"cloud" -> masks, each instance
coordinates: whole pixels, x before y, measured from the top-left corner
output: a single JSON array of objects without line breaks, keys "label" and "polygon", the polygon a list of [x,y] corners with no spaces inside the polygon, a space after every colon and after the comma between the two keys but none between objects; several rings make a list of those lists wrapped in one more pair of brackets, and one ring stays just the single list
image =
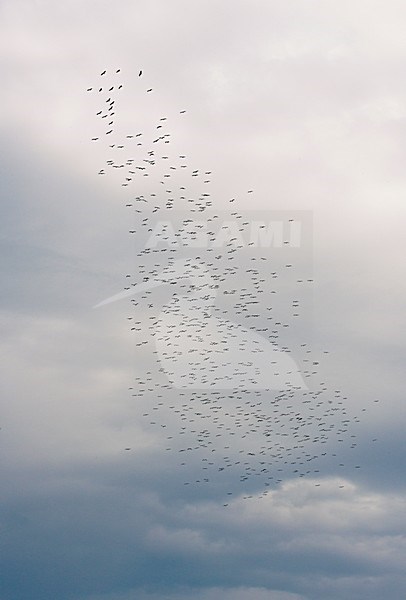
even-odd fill
[{"label": "cloud", "polygon": [[190,589],[177,593],[148,593],[138,589],[118,595],[111,595],[93,596],[81,599],[79,600],[133,600],[135,597],[140,600],[188,600],[192,597],[198,600],[296,600],[306,600],[304,596],[284,592],[253,587],[240,588],[210,588],[206,590],[194,589]]},{"label": "cloud", "polygon": [[[3,563],[8,576],[3,585],[12,598],[15,581],[13,569],[25,564],[24,574],[19,573],[21,589],[27,593],[34,577],[39,595],[49,599],[58,589],[58,597],[103,600],[137,597],[160,600],[188,597],[216,598],[220,588],[226,594],[239,593],[243,599],[252,591],[254,598],[278,598],[275,588],[288,591],[293,598],[325,598],[344,599],[349,590],[369,590],[373,598],[396,585],[401,586],[405,552],[403,519],[404,497],[392,494],[377,494],[344,480],[317,480],[322,485],[316,489],[312,481],[290,481],[261,498],[230,500],[226,510],[222,505],[223,499],[185,502],[181,495],[175,499],[166,493],[172,485],[175,491],[178,485],[169,478],[158,490],[156,478],[150,479],[133,468],[125,470],[118,463],[109,469],[92,460],[86,469],[72,465],[69,469],[25,472],[20,470],[6,478],[5,486],[11,478],[13,491],[2,508],[4,544],[9,549]],[[45,563],[56,576],[64,571],[69,581],[68,587],[61,579],[58,584],[46,569],[39,578],[38,568]]]},{"label": "cloud", "polygon": [[[4,459],[1,533],[3,541],[1,599],[6,600],[296,600],[375,600],[404,597],[405,529],[403,403],[404,241],[405,149],[404,138],[405,104],[403,6],[401,0],[345,2],[202,2],[76,2],[1,2],[3,201],[1,230],[2,302],[1,314],[3,366],[0,444]],[[162,115],[172,118],[174,150],[187,153],[193,166],[212,169],[216,201],[222,206],[233,196],[239,209],[311,210],[314,218],[313,265],[315,272],[313,341],[316,353],[331,350],[322,372],[331,389],[343,390],[358,446],[344,449],[337,439],[330,442],[319,473],[292,480],[286,455],[273,468],[284,468],[282,484],[266,486],[256,474],[243,486],[231,471],[211,475],[210,485],[201,484],[202,458],[190,452],[186,466],[166,447],[179,422],[166,406],[187,402],[176,390],[168,392],[156,427],[152,415],[157,399],[156,377],[148,394],[138,396],[137,379],[158,368],[151,346],[135,349],[127,319],[135,314],[126,302],[94,311],[91,306],[122,289],[130,272],[138,282],[143,276],[134,260],[138,241],[128,240],[128,214],[116,178],[104,179],[96,174],[108,155],[89,141],[97,127],[95,98],[85,91],[104,69],[120,67],[125,84],[118,116],[122,130],[152,130]],[[229,450],[230,461],[250,449],[251,440],[237,439]],[[183,445],[181,433],[171,443],[176,450],[192,447],[195,435],[188,431],[190,443]],[[147,84],[154,88],[150,103],[138,92]],[[154,298],[158,311],[167,298],[167,291]],[[216,424],[209,422],[206,430],[217,436]],[[141,188],[152,192],[153,182]]]}]

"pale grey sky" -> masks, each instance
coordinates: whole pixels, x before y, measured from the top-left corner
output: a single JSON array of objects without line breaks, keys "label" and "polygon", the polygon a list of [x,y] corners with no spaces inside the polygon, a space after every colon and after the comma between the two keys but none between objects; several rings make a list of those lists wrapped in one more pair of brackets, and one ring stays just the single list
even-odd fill
[{"label": "pale grey sky", "polygon": [[[406,129],[406,9],[401,1],[226,1],[64,2],[3,0],[0,4],[2,177],[2,392],[0,444],[2,457],[1,554],[0,600],[221,600],[378,600],[405,596],[404,381],[404,248]],[[151,352],[137,350],[126,319],[129,307],[123,302],[92,311],[93,305],[123,288],[127,272],[135,278],[133,241],[118,179],[96,175],[106,152],[89,140],[97,132],[96,99],[85,89],[98,84],[100,71],[120,68],[124,89],[118,113],[123,130],[142,130],[161,115],[169,116],[175,149],[185,149],[195,167],[212,171],[212,192],[220,209],[233,196],[237,210],[310,211],[313,219],[313,343],[318,352],[331,351],[323,368],[330,387],[341,389],[356,413],[368,407],[356,427],[358,471],[340,471],[334,459],[326,459],[320,476],[323,485],[315,487],[313,479],[286,479],[264,499],[244,501],[237,491],[225,512],[222,486],[191,493],[183,487],[184,476],[174,458],[164,453],[165,441],[140,419],[140,403],[128,391],[136,375],[142,377],[151,362]],[[152,99],[140,94],[138,70],[143,69],[142,84],[154,90]]]}]

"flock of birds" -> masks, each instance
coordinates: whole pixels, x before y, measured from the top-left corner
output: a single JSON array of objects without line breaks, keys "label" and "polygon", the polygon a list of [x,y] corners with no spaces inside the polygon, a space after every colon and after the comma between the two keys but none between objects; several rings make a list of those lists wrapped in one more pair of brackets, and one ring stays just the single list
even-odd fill
[{"label": "flock of birds", "polygon": [[[101,72],[99,83],[86,91],[97,95],[100,130],[90,141],[101,144],[106,158],[97,175],[119,174],[118,183],[123,189],[124,204],[131,213],[130,235],[134,236],[136,248],[135,264],[136,276],[127,274],[124,290],[104,303],[128,296],[133,308],[128,320],[135,340],[138,362],[147,362],[150,369],[135,377],[129,389],[156,444],[175,459],[174,467],[184,469],[184,485],[202,490],[210,484],[222,487],[226,507],[232,495],[245,498],[263,497],[276,485],[292,477],[310,477],[317,488],[323,484],[323,464],[330,469],[360,469],[361,465],[350,459],[344,464],[342,456],[357,448],[357,427],[361,417],[350,412],[348,399],[340,389],[332,389],[321,375],[324,360],[329,360],[327,351],[313,351],[309,341],[308,308],[313,280],[304,248],[293,247],[288,233],[297,216],[287,213],[279,224],[284,238],[279,248],[261,247],[252,235],[254,212],[234,210],[235,197],[216,206],[211,191],[212,171],[194,167],[185,152],[180,152],[169,128],[170,118],[166,113],[141,130],[123,130],[117,124],[117,112],[123,87],[120,69]],[[143,84],[143,71],[139,70],[135,81],[141,93],[152,97],[154,90]],[[248,190],[240,205],[250,205],[252,190]],[[175,111],[173,119],[184,118],[185,109]]]}]

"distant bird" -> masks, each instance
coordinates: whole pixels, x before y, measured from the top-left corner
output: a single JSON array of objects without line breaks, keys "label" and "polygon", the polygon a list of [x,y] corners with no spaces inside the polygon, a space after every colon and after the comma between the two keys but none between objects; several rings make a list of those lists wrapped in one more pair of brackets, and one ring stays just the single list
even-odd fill
[{"label": "distant bird", "polygon": [[142,76],[143,71],[141,69],[138,74],[139,77]]},{"label": "distant bird", "polygon": [[102,76],[106,74],[106,70],[105,70],[99,75]]}]

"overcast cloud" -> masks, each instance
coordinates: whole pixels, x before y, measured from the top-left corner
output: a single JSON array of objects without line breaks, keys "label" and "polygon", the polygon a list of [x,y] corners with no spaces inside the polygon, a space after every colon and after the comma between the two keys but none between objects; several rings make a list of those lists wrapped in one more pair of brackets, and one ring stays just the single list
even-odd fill
[{"label": "overcast cloud", "polygon": [[[1,324],[2,371],[0,433],[2,464],[0,600],[327,600],[404,599],[406,548],[404,460],[405,203],[406,185],[406,8],[401,0],[303,1],[295,0],[97,1],[1,0],[0,11],[2,187],[1,256],[2,275]],[[134,377],[143,377],[153,361],[150,347],[137,348],[128,326],[128,300],[92,310],[93,305],[123,289],[128,272],[138,281],[134,244],[118,178],[97,176],[106,152],[90,141],[98,126],[95,115],[98,100],[85,90],[96,85],[101,71],[120,68],[124,85],[119,114],[122,130],[139,131],[167,114],[176,151],[185,149],[195,167],[212,171],[212,193],[219,211],[234,196],[236,210],[309,211],[313,222],[311,269],[315,280],[311,300],[311,336],[316,355],[328,349],[322,375],[332,390],[341,389],[353,413],[363,417],[353,424],[358,446],[351,450],[332,440],[319,472],[301,479],[288,476],[265,495],[259,481],[238,487],[226,475],[203,490],[184,487],[185,476],[176,457],[165,451],[166,440],[140,417],[149,400],[133,396]],[[139,96],[139,69],[146,87],[154,89],[152,100]],[[198,469],[192,457],[186,468],[191,477]],[[167,300],[169,291],[161,290],[158,304]],[[176,401],[176,389],[166,397]],[[145,194],[156,185],[149,180]]]}]

